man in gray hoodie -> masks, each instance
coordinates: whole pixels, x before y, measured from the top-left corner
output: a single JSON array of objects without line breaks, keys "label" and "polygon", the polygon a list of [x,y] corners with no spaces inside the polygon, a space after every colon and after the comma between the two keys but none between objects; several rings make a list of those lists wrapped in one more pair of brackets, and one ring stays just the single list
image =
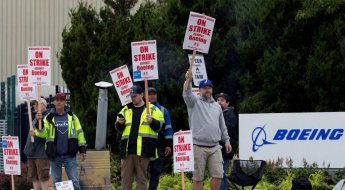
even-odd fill
[{"label": "man in gray hoodie", "polygon": [[230,153],[231,149],[230,141],[224,119],[221,107],[219,105],[212,97],[212,91],[213,85],[211,81],[206,79],[199,83],[200,97],[192,93],[192,73],[188,70],[185,76],[186,78],[183,88],[183,97],[188,109],[188,113],[189,125],[193,135],[194,155],[193,190],[203,190],[203,182],[206,164],[212,178],[210,184],[211,190],[219,190],[222,178],[223,178],[223,161],[221,147],[219,141],[225,142],[226,152]]}]

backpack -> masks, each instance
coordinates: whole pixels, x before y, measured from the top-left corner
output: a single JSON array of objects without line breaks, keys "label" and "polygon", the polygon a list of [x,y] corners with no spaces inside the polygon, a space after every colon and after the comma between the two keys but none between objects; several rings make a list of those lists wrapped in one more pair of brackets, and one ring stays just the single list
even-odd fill
[{"label": "backpack", "polygon": [[292,181],[292,190],[312,190],[312,186],[309,180],[306,176],[301,176],[294,178]]}]

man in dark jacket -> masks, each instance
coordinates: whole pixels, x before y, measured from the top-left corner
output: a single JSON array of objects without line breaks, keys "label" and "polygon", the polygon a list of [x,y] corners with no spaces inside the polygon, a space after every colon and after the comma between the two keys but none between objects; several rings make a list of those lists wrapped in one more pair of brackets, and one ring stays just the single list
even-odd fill
[{"label": "man in dark jacket", "polygon": [[223,111],[223,114],[225,122],[230,138],[230,143],[233,148],[231,152],[232,153],[227,154],[224,147],[224,142],[219,142],[222,146],[222,151],[224,163],[223,165],[224,169],[224,176],[222,181],[220,190],[227,190],[229,189],[229,185],[227,182],[226,175],[225,175],[227,170],[228,170],[229,165],[229,161],[233,158],[234,154],[237,153],[238,145],[238,121],[236,116],[234,112],[234,107],[229,107],[230,103],[228,95],[224,93],[216,94],[216,98],[218,103],[221,107]]}]

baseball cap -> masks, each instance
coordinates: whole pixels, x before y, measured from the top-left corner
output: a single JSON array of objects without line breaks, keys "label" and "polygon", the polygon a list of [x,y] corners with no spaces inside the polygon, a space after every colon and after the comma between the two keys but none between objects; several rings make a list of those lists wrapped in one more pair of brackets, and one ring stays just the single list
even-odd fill
[{"label": "baseball cap", "polygon": [[62,92],[58,92],[58,94],[57,92],[54,98],[54,100],[61,99],[62,100],[66,100],[66,94]]},{"label": "baseball cap", "polygon": [[143,89],[139,86],[135,85],[131,87],[130,92],[130,96],[136,96],[134,95],[139,94],[143,93]]},{"label": "baseball cap", "polygon": [[148,89],[148,93],[154,92],[152,93],[157,93],[157,90],[153,87],[149,87]]},{"label": "baseball cap", "polygon": [[213,87],[212,81],[207,79],[203,79],[205,80],[200,81],[199,85],[199,89],[202,88],[207,87],[205,86]]},{"label": "baseball cap", "polygon": [[220,97],[224,98],[228,103],[230,99],[229,98],[228,94],[224,93],[220,93],[215,95],[216,99],[218,99]]}]

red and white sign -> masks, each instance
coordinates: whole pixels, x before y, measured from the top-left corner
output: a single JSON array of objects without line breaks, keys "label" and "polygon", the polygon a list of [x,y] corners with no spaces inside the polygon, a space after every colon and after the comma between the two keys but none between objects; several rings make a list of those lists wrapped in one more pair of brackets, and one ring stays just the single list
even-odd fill
[{"label": "red and white sign", "polygon": [[211,17],[201,14],[193,12],[190,12],[190,14],[183,44],[183,49],[187,49],[194,50],[204,53],[208,53],[211,40],[214,26],[215,24],[215,19]]},{"label": "red and white sign", "polygon": [[19,147],[18,136],[2,136],[3,159],[4,163],[4,168],[5,174],[10,175],[21,175],[21,169],[20,154]]},{"label": "red and white sign", "polygon": [[36,46],[38,47],[28,47],[28,60],[29,80],[29,84],[32,85],[51,85],[51,48],[49,47],[40,47]]},{"label": "red and white sign", "polygon": [[122,105],[125,105],[132,102],[131,100],[130,93],[130,89],[133,85],[133,84],[127,65],[123,65],[123,66],[117,68],[111,71],[110,72],[111,77],[114,85],[118,94]]},{"label": "red and white sign", "polygon": [[180,172],[185,171],[183,172],[190,171],[194,171],[194,160],[193,143],[192,132],[193,131],[190,130],[186,131],[181,131],[174,133],[173,138],[173,147],[174,167],[174,173]]},{"label": "red and white sign", "polygon": [[133,74],[133,78],[134,82],[141,81],[142,81],[146,78],[147,80],[151,80],[158,79],[158,72],[157,53],[156,40],[149,40],[151,41],[146,41],[132,42],[131,45],[132,52]]},{"label": "red and white sign", "polygon": [[200,92],[199,88],[192,88],[192,93],[193,93],[197,96],[201,95],[200,94]]},{"label": "red and white sign", "polygon": [[36,99],[37,97],[35,86],[29,85],[28,65],[17,65],[17,73],[18,89],[19,97],[21,101],[30,100]]},{"label": "red and white sign", "polygon": [[[194,85],[199,86],[199,83],[203,80],[208,79],[207,74],[204,58],[204,56],[202,55],[195,55],[193,67],[192,66],[193,81]],[[190,63],[192,60],[192,56],[190,53],[188,56]]]}]

